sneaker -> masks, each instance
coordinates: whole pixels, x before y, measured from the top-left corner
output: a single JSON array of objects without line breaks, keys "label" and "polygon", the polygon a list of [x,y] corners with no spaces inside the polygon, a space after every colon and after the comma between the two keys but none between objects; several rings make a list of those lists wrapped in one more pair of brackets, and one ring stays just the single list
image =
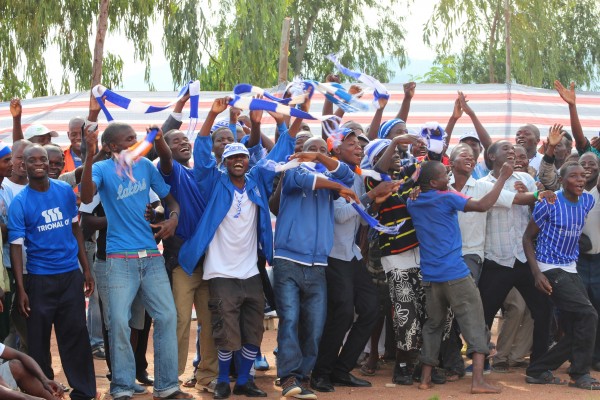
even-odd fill
[{"label": "sneaker", "polygon": [[268,371],[270,367],[264,355],[263,355],[259,358],[255,359],[254,364],[254,369],[257,371]]},{"label": "sneaker", "polygon": [[413,373],[408,367],[406,363],[396,363],[393,374],[393,383],[403,385],[412,385],[414,381],[413,380]]},{"label": "sneaker", "polygon": [[94,359],[103,360],[107,359],[106,358],[106,356],[104,348],[101,345],[93,350],[92,351],[92,355]]},{"label": "sneaker", "polygon": [[133,395],[135,396],[147,394],[148,392],[146,388],[141,385],[134,383],[134,391]]},{"label": "sneaker", "polygon": [[[491,372],[491,367],[488,359],[486,359],[484,363],[484,367],[483,374],[485,375],[489,375]],[[468,376],[472,376],[473,374],[473,365],[471,364],[465,368],[465,375]]]},{"label": "sneaker", "polygon": [[302,393],[302,388],[298,383],[298,382],[294,376],[288,376],[282,383],[282,396],[286,397],[291,396],[295,396]]},{"label": "sneaker", "polygon": [[217,379],[214,379],[207,384],[196,383],[195,386],[196,389],[203,392],[214,393],[215,388],[217,383]]}]

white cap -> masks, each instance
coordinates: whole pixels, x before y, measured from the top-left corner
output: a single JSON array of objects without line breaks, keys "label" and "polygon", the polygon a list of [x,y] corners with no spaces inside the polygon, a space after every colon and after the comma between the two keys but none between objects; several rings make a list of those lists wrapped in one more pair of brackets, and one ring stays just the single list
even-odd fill
[{"label": "white cap", "polygon": [[244,154],[248,156],[249,156],[249,152],[245,146],[245,145],[239,143],[226,144],[222,157],[224,159],[234,155],[240,154]]},{"label": "white cap", "polygon": [[31,125],[25,130],[24,134],[24,138],[28,140],[36,136],[41,136],[49,133],[52,137],[58,137],[58,133],[55,131],[50,130],[50,129],[43,125],[39,124],[33,124],[35,125]]},{"label": "white cap", "polygon": [[477,134],[472,132],[468,132],[460,136],[459,141],[460,142],[461,142],[466,139],[473,139],[481,143],[481,142]]}]

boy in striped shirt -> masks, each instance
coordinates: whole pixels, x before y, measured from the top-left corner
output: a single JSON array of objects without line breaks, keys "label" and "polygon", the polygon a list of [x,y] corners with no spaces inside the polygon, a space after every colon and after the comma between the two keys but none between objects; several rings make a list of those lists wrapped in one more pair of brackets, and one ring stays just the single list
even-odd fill
[{"label": "boy in striped shirt", "polygon": [[[535,206],[532,217],[523,236],[523,247],[535,281],[535,286],[550,297],[565,323],[565,334],[555,346],[534,361],[527,369],[526,382],[538,384],[565,384],[550,371],[557,369],[567,360],[571,361],[569,372],[571,379],[569,386],[590,390],[600,390],[600,382],[591,377],[589,372],[595,340],[598,315],[591,303],[576,269],[576,264],[579,254],[579,239],[587,216],[595,202],[593,196],[588,193],[583,193],[586,182],[586,171],[576,162],[568,162],[563,165],[560,171],[560,178],[563,189],[557,193],[555,205],[550,205],[545,201],[540,202]],[[534,240],[537,235],[537,243],[534,248]]]}]

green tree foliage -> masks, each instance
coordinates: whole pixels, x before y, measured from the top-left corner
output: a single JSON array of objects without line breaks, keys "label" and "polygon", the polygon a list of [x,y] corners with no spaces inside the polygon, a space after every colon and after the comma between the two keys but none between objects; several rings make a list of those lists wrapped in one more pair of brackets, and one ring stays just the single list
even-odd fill
[{"label": "green tree foliage", "polygon": [[277,82],[279,51],[282,21],[288,15],[291,19],[289,67],[290,79],[296,74],[312,79],[322,79],[329,73],[334,71],[334,66],[324,57],[331,53],[339,53],[342,62],[345,66],[362,70],[385,82],[391,78],[390,62],[402,67],[406,64],[406,52],[404,46],[403,13],[399,11],[405,9],[411,0],[392,0],[385,2],[370,0],[281,0],[277,1],[255,0],[226,0],[221,2],[218,18],[219,22],[214,30],[210,60],[202,70],[201,78],[202,88],[210,90],[230,90],[236,83],[245,82],[264,87],[274,86]]},{"label": "green tree foliage", "polygon": [[[555,78],[565,82],[572,80],[583,86],[589,87],[599,78],[600,28],[597,22],[600,17],[600,7],[597,0],[511,0],[507,2],[510,15],[511,63],[511,74],[513,81],[526,85],[551,88]],[[440,54],[439,61],[450,55],[455,55],[456,74],[459,82],[470,83],[504,82],[506,77],[505,64],[505,0],[441,0],[436,6],[433,13],[424,30],[424,38],[429,45],[436,39],[440,41],[435,47]],[[464,42],[463,48],[455,48],[456,41]]]},{"label": "green tree foliage", "polygon": [[[24,96],[29,93],[37,97],[59,92],[63,93],[73,90],[89,90],[92,67],[92,57],[89,39],[93,33],[99,5],[98,0],[46,0],[42,1],[24,0],[0,1],[0,90],[0,97],[5,100],[13,96]],[[165,0],[112,0],[110,4],[109,21],[109,32],[123,34],[134,46],[134,58],[144,62],[146,66],[146,80],[149,80],[150,58],[153,48],[148,36],[150,26],[171,1]],[[105,56],[102,81],[107,86],[119,86],[122,78],[123,63],[119,56],[106,51]],[[52,46],[56,46],[58,53],[47,55],[58,59],[64,70],[60,88],[51,87],[44,55]],[[71,77],[74,81],[74,87],[70,87]]]}]

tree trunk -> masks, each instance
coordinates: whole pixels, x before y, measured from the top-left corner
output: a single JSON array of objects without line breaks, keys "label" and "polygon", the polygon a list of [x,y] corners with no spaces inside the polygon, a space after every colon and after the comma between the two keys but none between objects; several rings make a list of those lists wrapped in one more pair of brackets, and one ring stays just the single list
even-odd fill
[{"label": "tree trunk", "polygon": [[100,6],[97,25],[97,32],[95,41],[91,85],[92,88],[101,83],[102,74],[103,54],[104,43],[108,25],[108,13],[110,0],[100,0]]},{"label": "tree trunk", "polygon": [[289,52],[290,30],[291,18],[287,17],[283,20],[282,28],[280,46],[279,66],[279,70],[278,83],[280,84],[288,81],[288,56]]},{"label": "tree trunk", "polygon": [[495,68],[494,64],[495,60],[495,53],[497,40],[496,39],[496,35],[500,14],[500,0],[499,1],[495,11],[489,38],[488,43],[488,57],[489,79],[489,83],[496,83]]},{"label": "tree trunk", "polygon": [[[304,57],[308,44],[309,39],[312,33],[315,21],[318,16],[319,8],[317,8],[313,15],[308,16],[306,29],[302,38],[302,43],[298,47],[296,53],[296,57],[294,70],[296,75],[299,75],[302,69],[302,65]],[[299,23],[299,20],[296,21]]]}]

